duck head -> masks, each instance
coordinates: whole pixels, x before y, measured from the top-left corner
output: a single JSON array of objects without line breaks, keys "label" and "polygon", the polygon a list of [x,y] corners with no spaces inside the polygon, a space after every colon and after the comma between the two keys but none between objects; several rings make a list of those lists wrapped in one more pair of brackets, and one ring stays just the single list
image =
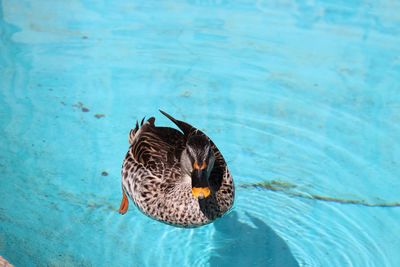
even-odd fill
[{"label": "duck head", "polygon": [[211,195],[211,190],[209,181],[210,175],[214,165],[215,157],[213,152],[211,146],[209,139],[205,136],[201,135],[194,135],[189,137],[187,142],[186,147],[182,153],[181,160],[181,165],[182,169],[185,173],[191,177],[192,193],[194,197],[201,199],[206,198]]}]

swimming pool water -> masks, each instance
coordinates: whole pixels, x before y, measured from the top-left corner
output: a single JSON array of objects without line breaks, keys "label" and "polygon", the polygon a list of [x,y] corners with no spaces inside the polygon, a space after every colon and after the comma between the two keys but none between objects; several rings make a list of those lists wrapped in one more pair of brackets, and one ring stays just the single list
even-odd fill
[{"label": "swimming pool water", "polygon": [[[374,266],[400,266],[399,207],[400,121],[400,3],[392,1],[266,1],[112,1],[16,1],[2,0],[0,8],[0,254],[16,266]],[[125,216],[117,213],[120,201],[120,167],[128,146],[128,134],[135,121],[145,116],[157,116],[156,125],[173,125],[158,112],[159,108],[205,131],[216,143],[227,160],[237,186],[235,206],[231,213],[212,224],[196,229],[175,228],[149,219],[132,206]]]}]

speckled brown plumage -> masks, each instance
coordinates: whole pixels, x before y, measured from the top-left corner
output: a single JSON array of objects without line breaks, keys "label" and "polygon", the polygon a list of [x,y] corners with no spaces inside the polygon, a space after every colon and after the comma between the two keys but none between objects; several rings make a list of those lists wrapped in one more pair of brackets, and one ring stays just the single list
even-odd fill
[{"label": "speckled brown plumage", "polygon": [[176,120],[167,114],[163,113],[179,127],[182,132],[172,128],[155,126],[155,118],[151,118],[132,129],[129,136],[130,147],[123,163],[122,170],[122,189],[143,213],[154,219],[170,224],[183,227],[194,227],[203,225],[211,222],[225,213],[232,207],[234,199],[234,184],[224,159],[215,144],[210,140],[211,148],[215,156],[215,162],[209,177],[211,192],[209,197],[202,199],[195,198],[192,194],[190,180],[182,174],[180,159],[188,138],[194,134],[206,136],[204,133],[184,122]]}]

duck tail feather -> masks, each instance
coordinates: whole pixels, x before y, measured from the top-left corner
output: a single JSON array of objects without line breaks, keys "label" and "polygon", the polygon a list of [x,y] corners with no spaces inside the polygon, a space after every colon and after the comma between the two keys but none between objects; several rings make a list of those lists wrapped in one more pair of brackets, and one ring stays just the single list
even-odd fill
[{"label": "duck tail feather", "polygon": [[155,117],[150,117],[148,120],[149,124],[150,123],[153,127],[155,122]]},{"label": "duck tail feather", "polygon": [[143,119],[141,121],[140,126],[143,126],[145,119],[145,117],[143,117]]},{"label": "duck tail feather", "polygon": [[134,128],[130,130],[128,140],[130,145],[134,144],[133,143],[133,141],[135,137],[135,135],[139,129],[139,125],[137,120],[136,123],[135,128]]},{"label": "duck tail feather", "polygon": [[161,113],[169,119],[181,129],[183,133],[187,136],[195,130],[196,130],[193,126],[189,125],[189,124],[179,120],[177,120],[167,113],[161,110],[159,110]]}]

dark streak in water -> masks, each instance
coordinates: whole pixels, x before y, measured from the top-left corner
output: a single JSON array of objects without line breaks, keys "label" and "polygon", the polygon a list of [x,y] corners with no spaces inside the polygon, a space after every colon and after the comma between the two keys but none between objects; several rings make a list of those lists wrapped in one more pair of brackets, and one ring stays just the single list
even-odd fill
[{"label": "dark streak in water", "polygon": [[105,117],[105,115],[103,114],[95,114],[94,116],[98,119]]},{"label": "dark streak in water", "polygon": [[323,196],[315,194],[308,194],[297,192],[291,191],[298,186],[285,182],[272,180],[273,181],[266,181],[257,183],[249,184],[243,184],[239,187],[246,188],[251,188],[262,189],[277,192],[283,193],[292,197],[296,197],[306,199],[337,203],[342,204],[347,204],[364,206],[369,207],[400,207],[400,202],[396,202],[388,203],[385,202],[381,203],[370,203],[364,200],[348,199],[336,198],[327,196]]},{"label": "dark streak in water", "polygon": [[81,109],[82,112],[88,112],[90,111],[87,107],[86,108],[82,102],[78,102],[78,103],[73,105],[73,107],[75,107]]}]

